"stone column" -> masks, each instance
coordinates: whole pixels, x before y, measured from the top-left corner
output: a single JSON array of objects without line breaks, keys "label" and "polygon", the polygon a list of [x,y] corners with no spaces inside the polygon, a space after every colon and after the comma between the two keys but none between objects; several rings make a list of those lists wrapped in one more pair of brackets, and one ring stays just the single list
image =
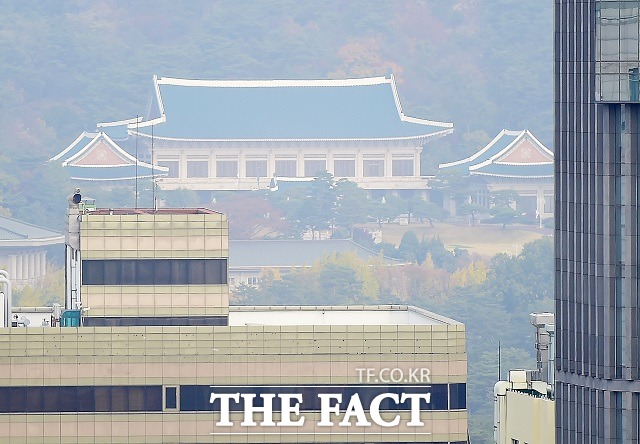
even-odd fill
[{"label": "stone column", "polygon": [[389,150],[385,152],[384,165],[384,177],[387,178],[391,178],[392,176],[392,155],[390,151]]},{"label": "stone column", "polygon": [[7,270],[9,273],[11,279],[13,280],[17,279],[17,259],[15,254],[11,254],[13,255],[9,255],[9,270]]},{"label": "stone column", "polygon": [[245,154],[244,150],[241,150],[238,157],[238,175],[240,179],[246,178],[246,165]]},{"label": "stone column", "polygon": [[38,254],[40,266],[40,277],[42,278],[46,276],[46,251],[42,251]]},{"label": "stone column", "polygon": [[32,280],[36,278],[36,270],[35,253],[32,252],[27,254],[29,264],[28,267],[29,272],[28,277],[31,281]]},{"label": "stone column", "polygon": [[23,278],[23,265],[24,263],[22,254],[18,253],[16,257],[16,274],[15,279],[20,282]]},{"label": "stone column", "polygon": [[305,177],[304,162],[304,156],[302,152],[298,150],[297,159],[297,177]]},{"label": "stone column", "polygon": [[326,161],[325,159],[327,172],[335,176],[334,161],[333,156],[333,152],[334,151],[330,150],[326,152]]}]

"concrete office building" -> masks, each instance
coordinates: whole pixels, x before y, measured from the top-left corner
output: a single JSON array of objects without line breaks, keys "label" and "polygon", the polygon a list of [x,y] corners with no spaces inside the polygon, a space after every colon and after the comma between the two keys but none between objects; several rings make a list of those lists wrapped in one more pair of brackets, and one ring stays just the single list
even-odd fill
[{"label": "concrete office building", "polygon": [[[458,322],[417,308],[404,306],[340,307],[228,307],[228,230],[225,216],[209,210],[89,210],[71,207],[67,249],[69,289],[63,316],[79,314],[78,327],[37,327],[0,329],[0,435],[12,443],[319,443],[323,442],[432,443],[462,444],[467,442],[465,328]],[[72,222],[80,218],[77,230]]]},{"label": "concrete office building", "polygon": [[535,343],[537,354],[537,370],[509,370],[507,381],[499,381],[494,388],[494,444],[512,444],[516,443],[537,444],[555,444],[555,421],[553,391],[553,385],[555,368],[553,364],[554,317],[552,313],[532,313],[530,317],[531,323],[536,328]]},{"label": "concrete office building", "polygon": [[639,102],[640,34],[639,21],[640,1],[555,0],[555,63],[556,267],[556,443],[639,443],[640,387],[638,292],[638,171],[640,109]]}]

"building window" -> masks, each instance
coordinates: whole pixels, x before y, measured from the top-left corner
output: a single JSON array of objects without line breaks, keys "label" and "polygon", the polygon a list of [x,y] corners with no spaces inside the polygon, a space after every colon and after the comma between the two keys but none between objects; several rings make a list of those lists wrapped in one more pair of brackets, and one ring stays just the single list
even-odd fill
[{"label": "building window", "polygon": [[640,38],[639,18],[640,2],[636,1],[597,1],[596,6],[596,100],[608,102],[640,102],[639,81],[640,56],[638,42]]},{"label": "building window", "polygon": [[554,211],[554,196],[544,196],[544,210],[543,208],[544,213],[553,213]]},{"label": "building window", "polygon": [[158,161],[157,163],[158,165],[163,167],[167,167],[169,170],[166,176],[166,177],[171,178],[178,178],[179,176],[179,161],[175,160],[177,161]]},{"label": "building window", "polygon": [[400,177],[407,176],[414,176],[414,163],[413,159],[392,159],[392,176]]},{"label": "building window", "polygon": [[164,409],[177,409],[178,405],[178,390],[177,386],[166,386],[164,393]]},{"label": "building window", "polygon": [[363,162],[363,177],[384,177],[384,159],[364,159]]},{"label": "building window", "polygon": [[276,176],[281,177],[297,177],[297,160],[294,159],[290,160],[281,160],[275,159],[275,172]]},{"label": "building window", "polygon": [[133,316],[124,316],[120,317],[114,316],[97,316],[85,317],[82,324],[87,327],[108,327],[123,326],[121,327],[134,326],[138,327],[147,326],[224,326],[228,325],[228,316],[216,315],[198,316],[191,315],[187,316],[143,316],[139,317]]},{"label": "building window", "polygon": [[246,177],[267,177],[267,160],[246,160]]},{"label": "building window", "polygon": [[82,285],[214,285],[227,284],[227,259],[116,259],[112,260],[82,260]]},{"label": "building window", "polygon": [[259,283],[259,278],[257,277],[249,277],[247,280],[247,284],[250,285],[257,286]]},{"label": "building window", "polygon": [[216,177],[238,177],[238,164],[237,160],[216,160]]},{"label": "building window", "polygon": [[209,162],[206,160],[187,160],[187,178],[209,178]]},{"label": "building window", "polygon": [[305,169],[305,177],[317,177],[322,173],[326,171],[326,159],[305,159],[304,165]]},{"label": "building window", "polygon": [[334,177],[355,177],[355,159],[339,159],[334,161]]}]

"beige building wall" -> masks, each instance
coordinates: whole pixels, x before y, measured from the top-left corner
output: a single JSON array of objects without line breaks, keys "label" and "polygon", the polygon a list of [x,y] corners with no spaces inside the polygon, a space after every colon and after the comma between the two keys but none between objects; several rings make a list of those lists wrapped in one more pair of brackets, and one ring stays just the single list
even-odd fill
[{"label": "beige building wall", "polygon": [[[320,385],[375,384],[362,378],[358,368],[398,368],[409,374],[410,369],[429,368],[429,384],[466,383],[467,362],[464,325],[456,323],[448,325],[312,325],[189,327],[101,327],[0,329],[0,387],[48,386],[185,385],[234,385],[251,387],[269,385]],[[401,426],[382,429],[374,425],[363,433],[331,435],[327,432],[344,432],[343,428],[318,428],[318,413],[305,412],[306,425],[295,429],[296,434],[279,435],[277,428],[239,427],[240,413],[231,413],[234,428],[222,430],[214,424],[219,420],[219,412],[183,412],[165,409],[161,412],[117,413],[0,413],[0,435],[9,443],[184,443],[367,442],[467,442],[467,410],[422,411],[423,428]],[[410,412],[402,411],[401,418],[408,419]],[[392,412],[382,414],[388,418]]]},{"label": "beige building wall", "polygon": [[[228,224],[225,215],[207,210],[188,213],[178,211],[169,212],[141,210],[139,214],[111,214],[101,210],[83,214],[80,229],[80,247],[82,260],[147,259],[228,259]],[[113,316],[118,317],[153,316],[157,317],[178,316],[225,316],[228,312],[228,284],[214,285],[81,285],[82,307],[90,309],[84,313],[89,317]]]},{"label": "beige building wall", "polygon": [[525,393],[514,391],[508,391],[506,394],[507,414],[506,440],[501,442],[508,444],[512,444],[514,438],[523,444],[553,444],[555,441],[555,418],[554,401],[548,398],[535,397]]},{"label": "beige building wall", "polygon": [[[496,384],[494,391],[495,397],[494,426],[494,443],[499,444],[555,444],[555,402],[546,394],[548,385],[544,381],[522,382],[511,382],[501,381]],[[525,374],[520,371],[518,373]]]}]

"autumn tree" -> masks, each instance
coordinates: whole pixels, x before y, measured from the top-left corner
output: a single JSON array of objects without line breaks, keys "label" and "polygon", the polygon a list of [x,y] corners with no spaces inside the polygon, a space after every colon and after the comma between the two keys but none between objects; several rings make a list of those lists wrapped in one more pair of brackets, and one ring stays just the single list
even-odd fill
[{"label": "autumn tree", "polygon": [[260,193],[230,193],[218,199],[211,205],[212,209],[226,214],[229,222],[229,234],[231,239],[246,239],[270,237],[276,236],[289,230],[289,224],[284,218],[283,214],[278,208],[274,207],[264,195]]}]

